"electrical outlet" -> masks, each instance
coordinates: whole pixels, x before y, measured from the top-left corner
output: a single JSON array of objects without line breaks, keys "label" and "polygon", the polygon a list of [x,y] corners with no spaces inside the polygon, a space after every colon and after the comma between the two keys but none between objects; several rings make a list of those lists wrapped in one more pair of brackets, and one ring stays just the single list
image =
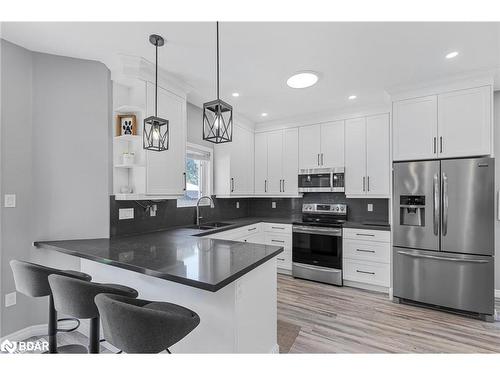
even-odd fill
[{"label": "electrical outlet", "polygon": [[119,220],[129,219],[133,219],[134,217],[134,209],[132,208],[122,208],[124,209],[119,209]]},{"label": "electrical outlet", "polygon": [[276,207],[276,202],[272,202],[272,208],[275,209]]},{"label": "electrical outlet", "polygon": [[154,204],[150,207],[150,216],[156,216],[157,210],[157,206],[158,205]]},{"label": "electrical outlet", "polygon": [[16,207],[16,195],[14,194],[5,194],[4,199],[4,207],[8,208],[12,208]]},{"label": "electrical outlet", "polygon": [[5,307],[9,307],[15,305],[16,303],[16,291],[9,293],[5,295]]},{"label": "electrical outlet", "polygon": [[373,204],[368,204],[367,207],[367,211],[372,212],[373,210]]},{"label": "electrical outlet", "polygon": [[236,208],[239,209],[240,208],[240,204],[238,200],[236,203]]}]

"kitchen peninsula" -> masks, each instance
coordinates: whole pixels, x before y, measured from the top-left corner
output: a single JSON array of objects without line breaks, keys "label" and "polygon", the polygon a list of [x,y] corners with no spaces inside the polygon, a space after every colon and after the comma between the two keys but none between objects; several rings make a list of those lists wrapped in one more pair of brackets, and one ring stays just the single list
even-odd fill
[{"label": "kitchen peninsula", "polygon": [[35,246],[45,251],[54,251],[80,258],[80,270],[93,276],[93,281],[117,283],[133,287],[139,291],[139,298],[176,303],[196,311],[201,319],[200,326],[183,340],[170,348],[175,353],[262,353],[277,352],[277,289],[276,256],[283,251],[282,247],[230,241],[199,237],[203,232],[197,229],[180,228],[132,236],[113,238],[35,242]]}]

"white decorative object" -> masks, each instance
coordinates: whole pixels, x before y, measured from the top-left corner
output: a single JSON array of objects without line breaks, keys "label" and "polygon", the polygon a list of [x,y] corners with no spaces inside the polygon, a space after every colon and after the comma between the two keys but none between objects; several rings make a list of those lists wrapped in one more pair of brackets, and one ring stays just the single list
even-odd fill
[{"label": "white decorative object", "polygon": [[135,161],[135,154],[133,153],[123,153],[122,158],[123,156],[123,164],[126,165],[133,165]]}]

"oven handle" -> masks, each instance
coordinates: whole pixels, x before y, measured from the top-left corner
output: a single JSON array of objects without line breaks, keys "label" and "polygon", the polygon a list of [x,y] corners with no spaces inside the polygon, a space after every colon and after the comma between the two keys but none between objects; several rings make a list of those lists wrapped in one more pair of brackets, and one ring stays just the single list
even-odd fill
[{"label": "oven handle", "polygon": [[329,269],[325,267],[320,267],[305,265],[301,263],[295,263],[294,261],[293,266],[300,268],[302,268],[312,270],[319,270],[327,272],[335,273],[339,273],[342,272],[341,270],[337,269]]},{"label": "oven handle", "polygon": [[294,226],[292,230],[294,233],[315,234],[325,235],[330,236],[334,236],[341,237],[342,235],[342,230],[340,229],[319,228],[315,228],[299,226]]}]

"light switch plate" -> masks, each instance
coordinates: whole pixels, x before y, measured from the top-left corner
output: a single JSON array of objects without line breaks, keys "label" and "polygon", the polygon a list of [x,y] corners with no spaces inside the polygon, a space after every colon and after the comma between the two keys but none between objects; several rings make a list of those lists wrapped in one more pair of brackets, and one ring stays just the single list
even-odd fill
[{"label": "light switch plate", "polygon": [[367,207],[367,211],[372,212],[373,210],[373,204],[368,204]]},{"label": "light switch plate", "polygon": [[12,208],[16,207],[16,195],[14,194],[5,194],[4,199],[4,207],[8,208]]},{"label": "light switch plate", "polygon": [[154,217],[155,215],[156,217],[157,209],[157,205],[155,204],[153,204],[150,209],[150,216]]},{"label": "light switch plate", "polygon": [[119,209],[119,220],[129,219],[133,219],[134,217],[134,209],[132,208],[122,208],[124,209]]},{"label": "light switch plate", "polygon": [[9,307],[15,305],[16,303],[16,291],[9,293],[5,295],[5,307]]},{"label": "light switch plate", "polygon": [[276,202],[272,202],[272,208],[275,209],[276,207]]},{"label": "light switch plate", "polygon": [[239,201],[236,202],[236,207],[237,209],[241,207],[240,206]]}]

